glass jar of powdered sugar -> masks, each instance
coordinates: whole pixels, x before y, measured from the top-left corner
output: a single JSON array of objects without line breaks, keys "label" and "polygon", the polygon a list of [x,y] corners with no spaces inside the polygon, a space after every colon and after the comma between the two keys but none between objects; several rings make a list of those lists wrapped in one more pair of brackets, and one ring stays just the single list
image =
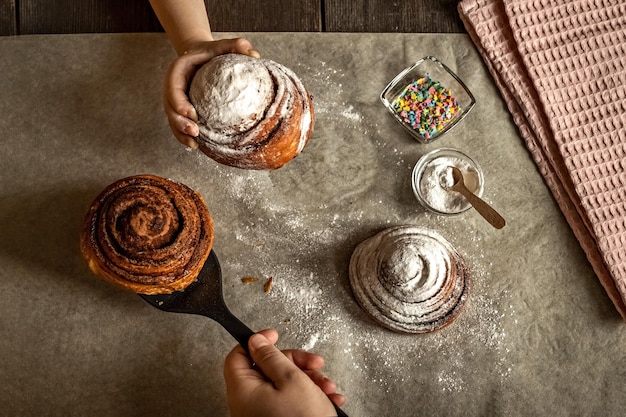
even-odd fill
[{"label": "glass jar of powdered sugar", "polygon": [[454,183],[451,166],[457,167],[462,172],[465,185],[472,192],[478,196],[482,196],[484,184],[483,174],[479,165],[470,157],[460,150],[449,148],[440,148],[432,151],[422,156],[414,167],[412,175],[412,187],[417,200],[427,209],[437,214],[450,215],[462,213],[472,207],[463,195],[450,189]]}]

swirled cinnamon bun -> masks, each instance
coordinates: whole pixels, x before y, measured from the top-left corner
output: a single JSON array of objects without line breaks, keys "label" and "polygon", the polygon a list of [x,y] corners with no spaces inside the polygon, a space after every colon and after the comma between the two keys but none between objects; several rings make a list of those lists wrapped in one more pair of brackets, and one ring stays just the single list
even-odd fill
[{"label": "swirled cinnamon bun", "polygon": [[425,333],[440,329],[452,322],[460,313],[465,302],[469,286],[468,272],[463,259],[445,238],[432,231],[412,226],[399,226],[384,230],[358,245],[352,255],[349,267],[349,276],[354,295],[359,304],[375,321],[392,330],[404,333]]},{"label": "swirled cinnamon bun", "polygon": [[182,184],[163,178],[151,175],[139,175],[121,179],[106,187],[93,202],[86,215],[81,235],[81,252],[93,273],[140,294],[165,294],[184,289],[196,279],[211,250],[213,241],[213,221],[200,194]]},{"label": "swirled cinnamon bun", "polygon": [[238,54],[226,54],[213,58],[198,70],[191,82],[189,97],[198,114],[199,137],[198,142],[200,150],[213,159],[223,164],[245,169],[275,169],[281,167],[300,154],[308,141],[313,129],[314,115],[311,97],[300,80],[293,71],[271,60],[255,58]]}]

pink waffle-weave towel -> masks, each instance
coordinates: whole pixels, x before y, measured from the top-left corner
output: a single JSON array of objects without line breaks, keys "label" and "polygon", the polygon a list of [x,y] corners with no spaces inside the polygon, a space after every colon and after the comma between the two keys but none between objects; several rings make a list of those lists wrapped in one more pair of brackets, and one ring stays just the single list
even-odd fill
[{"label": "pink waffle-weave towel", "polygon": [[599,279],[621,316],[626,320],[626,2],[612,0],[464,0],[459,3],[459,12],[467,30],[487,65],[535,162],[587,256]]}]

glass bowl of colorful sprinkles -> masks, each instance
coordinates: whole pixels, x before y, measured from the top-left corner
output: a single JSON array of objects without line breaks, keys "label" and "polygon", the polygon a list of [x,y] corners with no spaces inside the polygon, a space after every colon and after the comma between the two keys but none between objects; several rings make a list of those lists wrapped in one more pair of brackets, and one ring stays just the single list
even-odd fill
[{"label": "glass bowl of colorful sprinkles", "polygon": [[380,96],[381,100],[392,115],[414,138],[423,143],[429,143],[440,137],[461,121],[475,105],[475,98],[459,77],[450,69],[433,56],[427,56],[401,72],[385,87]]}]

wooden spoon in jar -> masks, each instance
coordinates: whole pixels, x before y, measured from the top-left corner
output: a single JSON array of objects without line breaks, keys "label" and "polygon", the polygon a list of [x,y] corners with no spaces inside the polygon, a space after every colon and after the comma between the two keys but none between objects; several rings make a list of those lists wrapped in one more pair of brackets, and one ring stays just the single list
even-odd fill
[{"label": "wooden spoon in jar", "polygon": [[461,171],[457,167],[451,166],[452,175],[454,182],[449,188],[454,191],[461,193],[476,210],[493,226],[497,229],[500,229],[504,227],[506,223],[504,218],[499,213],[483,200],[468,189],[465,185],[463,175]]}]

